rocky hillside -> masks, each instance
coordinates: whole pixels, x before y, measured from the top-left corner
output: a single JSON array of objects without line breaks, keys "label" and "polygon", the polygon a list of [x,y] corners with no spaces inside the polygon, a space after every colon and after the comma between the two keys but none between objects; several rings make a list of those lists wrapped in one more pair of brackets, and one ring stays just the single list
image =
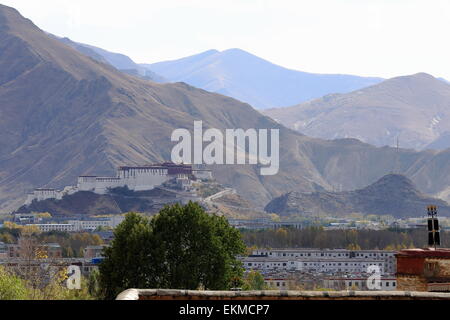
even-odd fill
[{"label": "rocky hillside", "polygon": [[439,214],[450,216],[450,207],[446,202],[426,196],[417,190],[411,180],[402,175],[394,174],[389,174],[365,188],[353,191],[341,192],[325,192],[327,191],[309,193],[293,192],[287,193],[271,201],[264,209],[268,212],[272,212],[284,215],[300,214],[301,215],[311,215],[322,214],[330,216],[337,216],[354,213],[385,215],[391,215],[398,218],[423,216],[426,212],[426,207],[431,204],[436,204],[439,208]]},{"label": "rocky hillside", "polygon": [[266,114],[287,126],[307,135],[326,139],[353,138],[378,146],[396,146],[398,137],[401,147],[420,149],[430,148],[443,149],[450,147],[450,84],[423,73],[413,75],[394,78],[375,85],[346,94],[333,94],[292,107],[267,110]]},{"label": "rocky hillside", "polygon": [[63,197],[61,200],[51,199],[40,201],[35,201],[27,206],[23,206],[16,211],[21,213],[42,212],[48,212],[55,216],[93,215],[116,214],[131,212],[137,212],[149,214],[154,214],[160,211],[165,205],[177,203],[183,200],[175,193],[157,188],[150,191],[142,191],[136,192],[128,190],[124,191],[123,188],[115,188],[109,194],[101,195],[84,191]]},{"label": "rocky hillside", "polygon": [[207,203],[208,207],[207,206],[208,211],[214,213],[222,215],[228,218],[239,219],[246,219],[267,218],[269,217],[267,213],[263,210],[256,210],[254,204],[244,199],[237,194],[228,194],[216,199],[211,203]]}]

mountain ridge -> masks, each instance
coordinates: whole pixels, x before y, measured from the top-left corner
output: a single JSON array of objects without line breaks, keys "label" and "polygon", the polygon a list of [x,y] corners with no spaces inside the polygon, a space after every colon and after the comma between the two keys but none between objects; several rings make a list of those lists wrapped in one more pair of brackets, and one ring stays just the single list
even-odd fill
[{"label": "mountain ridge", "polygon": [[[377,146],[396,146],[398,137],[401,146],[406,148],[423,149],[437,140],[442,139],[441,136],[450,130],[450,85],[425,73],[419,73],[412,75],[392,78],[375,85],[348,93],[331,95],[290,107],[265,110],[264,113],[288,127],[292,128],[307,135],[325,139],[331,139],[352,137]],[[436,146],[444,145],[450,145],[444,141],[440,141]]]},{"label": "mountain ridge", "polygon": [[382,78],[368,77],[362,77],[340,74],[316,74],[288,69],[263,59],[238,48],[233,48],[222,51],[210,50],[194,55],[176,60],[166,61],[142,65],[172,81],[181,81],[202,89],[227,95],[250,104],[258,109],[266,109],[272,107],[288,106],[322,96],[326,94],[338,92],[346,92],[380,82]]},{"label": "mountain ridge", "polygon": [[397,218],[416,217],[423,216],[427,205],[433,204],[438,206],[440,215],[450,215],[450,206],[445,201],[426,196],[417,190],[412,181],[403,175],[395,174],[389,174],[384,176],[374,183],[364,188],[352,191],[338,192],[323,191],[308,193],[290,192],[272,200],[265,208],[266,212],[271,212],[283,215],[300,214],[323,214],[331,216],[341,216],[355,213],[385,215],[391,215]]},{"label": "mountain ridge", "polygon": [[100,62],[111,65],[120,71],[131,75],[140,77],[144,79],[161,83],[168,82],[164,78],[148,69],[136,63],[130,58],[123,54],[111,52],[101,48],[86,44],[75,42],[66,37],[63,38],[48,34],[61,42],[70,46],[79,52],[92,58]]}]

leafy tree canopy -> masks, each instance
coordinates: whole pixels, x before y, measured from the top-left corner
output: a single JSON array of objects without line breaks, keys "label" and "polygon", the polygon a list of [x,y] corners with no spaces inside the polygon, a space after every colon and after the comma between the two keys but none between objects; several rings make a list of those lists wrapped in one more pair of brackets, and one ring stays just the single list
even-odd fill
[{"label": "leafy tree canopy", "polygon": [[236,256],[245,252],[245,247],[239,231],[230,226],[225,218],[207,214],[199,204],[191,202],[184,206],[179,205],[167,206],[151,220],[136,213],[129,213],[123,223],[118,226],[115,231],[115,237],[110,247],[105,250],[105,259],[100,266],[100,281],[106,298],[113,298],[120,292],[129,288],[155,288],[196,289],[200,287],[214,290],[229,289],[232,285],[232,279],[242,276],[242,267]]},{"label": "leafy tree canopy", "polygon": [[27,298],[27,289],[23,280],[16,276],[10,273],[0,266],[0,300],[23,300]]},{"label": "leafy tree canopy", "polygon": [[264,278],[260,272],[253,270],[247,274],[242,290],[265,290],[268,288],[267,287],[264,281]]}]

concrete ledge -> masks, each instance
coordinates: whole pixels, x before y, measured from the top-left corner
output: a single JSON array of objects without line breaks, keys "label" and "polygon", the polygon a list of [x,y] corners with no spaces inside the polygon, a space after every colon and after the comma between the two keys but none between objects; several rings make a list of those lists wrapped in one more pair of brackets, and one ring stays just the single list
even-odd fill
[{"label": "concrete ledge", "polygon": [[117,296],[116,300],[450,300],[450,293],[424,292],[398,291],[288,291],[284,290],[280,291],[275,290],[253,291],[203,291],[185,290],[163,289],[128,289]]},{"label": "concrete ledge", "polygon": [[141,294],[143,294],[143,292],[139,290],[135,289],[129,289],[125,291],[124,291],[117,296],[116,300],[139,300]]}]

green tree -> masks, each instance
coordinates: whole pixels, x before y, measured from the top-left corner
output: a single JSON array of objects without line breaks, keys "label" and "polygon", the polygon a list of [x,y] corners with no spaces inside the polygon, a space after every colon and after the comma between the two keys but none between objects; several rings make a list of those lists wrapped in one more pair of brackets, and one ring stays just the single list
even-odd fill
[{"label": "green tree", "polygon": [[99,269],[94,269],[90,274],[87,283],[88,291],[91,296],[95,298],[99,298],[101,297],[100,284],[100,274],[98,270]]},{"label": "green tree", "polygon": [[157,288],[194,289],[203,288],[216,290],[229,288],[233,285],[232,280],[242,275],[242,267],[236,256],[245,252],[245,247],[240,235],[239,231],[230,226],[225,218],[207,214],[199,204],[191,202],[185,206],[178,205],[167,206],[156,216],[150,221],[146,218],[134,213],[128,214],[124,222],[115,229],[115,237],[110,247],[105,250],[105,259],[100,266],[100,282],[106,298],[114,298],[120,291],[130,288]]},{"label": "green tree", "polygon": [[129,213],[121,224],[116,227],[114,234],[114,239],[109,247],[104,249],[105,260],[100,264],[100,281],[101,293],[104,298],[112,299],[119,293],[125,289],[142,287],[142,288],[155,286],[157,277],[152,267],[156,264],[151,258],[157,258],[152,255],[154,244],[151,238],[151,230],[148,219],[136,213]]},{"label": "green tree", "polygon": [[225,218],[207,214],[199,204],[190,202],[187,206],[176,205],[164,208],[151,222],[153,233],[157,242],[161,247],[164,256],[163,260],[166,268],[165,272],[166,278],[163,284],[171,288],[190,289],[197,289],[200,285],[208,289],[225,289],[231,287],[231,279],[241,272],[240,262],[236,259],[236,255],[245,253],[245,247],[238,230],[230,226]]},{"label": "green tree", "polygon": [[267,286],[265,285],[264,278],[261,274],[260,272],[252,270],[248,273],[246,278],[244,281],[243,290],[263,290],[267,289]]},{"label": "green tree", "polygon": [[7,272],[4,268],[0,266],[0,300],[23,300],[27,299],[28,294],[27,289],[23,280],[16,276]]}]

